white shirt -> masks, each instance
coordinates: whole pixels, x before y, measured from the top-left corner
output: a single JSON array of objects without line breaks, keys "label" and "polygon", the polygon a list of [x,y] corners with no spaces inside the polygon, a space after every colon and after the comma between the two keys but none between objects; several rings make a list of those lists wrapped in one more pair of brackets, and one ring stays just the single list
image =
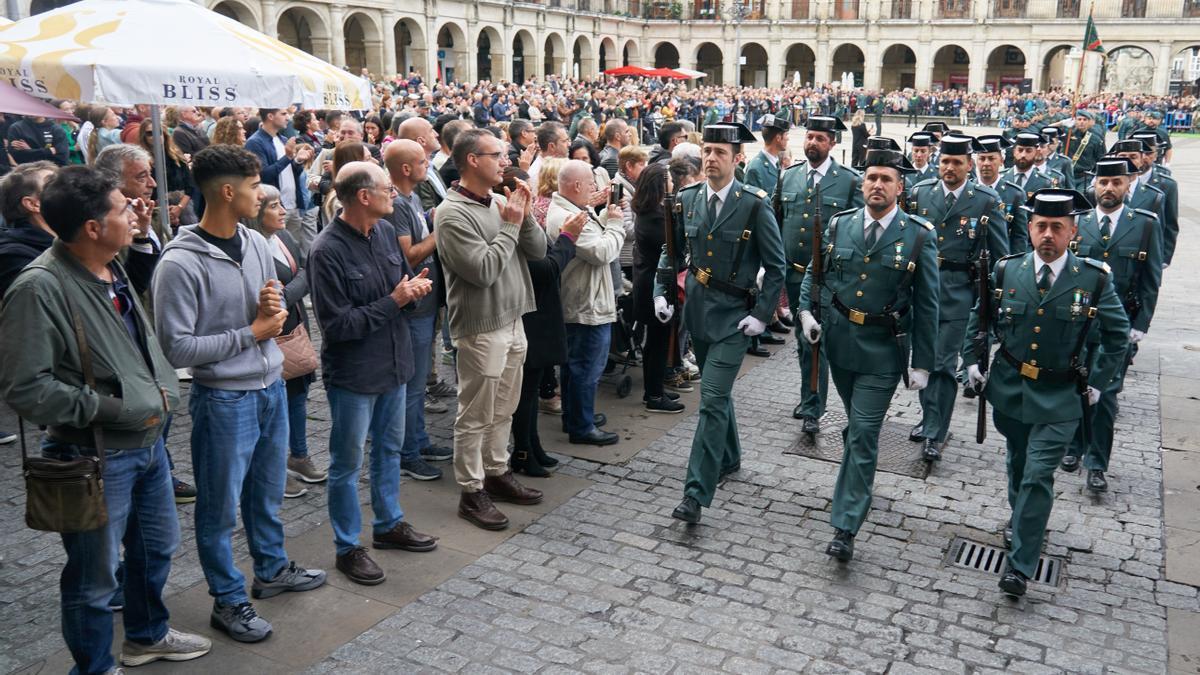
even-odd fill
[{"label": "white shirt", "polygon": [[956,201],[961,197],[962,193],[965,190],[966,180],[955,190],[949,190],[943,180],[941,184],[943,191],[943,198],[948,198],[952,193]]},{"label": "white shirt", "polygon": [[813,180],[814,186],[819,184],[831,167],[832,163],[832,157],[827,156],[826,160],[819,166],[814,167],[810,166],[809,171],[816,174]]},{"label": "white shirt", "polygon": [[1098,230],[1102,227],[1101,220],[1107,216],[1111,221],[1111,225],[1112,235],[1115,236],[1125,204],[1121,203],[1111,214],[1106,214],[1096,207],[1095,212],[1097,226]]},{"label": "white shirt", "polygon": [[[442,198],[446,197],[446,189],[439,172],[434,170],[429,170],[427,173],[427,179],[433,186],[438,196]],[[536,190],[536,183],[532,182],[532,175],[530,186]]]},{"label": "white shirt", "polygon": [[899,210],[897,205],[893,205],[892,209],[882,217],[878,219],[873,218],[865,206],[863,210],[864,216],[863,224],[864,228],[864,240],[869,236],[872,223],[876,221],[882,226],[879,236],[881,238],[895,218]]},{"label": "white shirt", "polygon": [[732,178],[724,187],[714,192],[711,184],[706,182],[706,190],[705,199],[706,207],[708,202],[714,194],[717,196],[718,202],[714,210],[714,218],[719,217],[733,183]]},{"label": "white shirt", "polygon": [[1062,272],[1067,258],[1067,252],[1065,249],[1063,253],[1059,258],[1052,262],[1046,263],[1035,253],[1035,258],[1036,262],[1034,279],[1036,284],[1042,273],[1043,267],[1049,267],[1050,271],[1050,285],[1052,288],[1055,282]]},{"label": "white shirt", "polygon": [[530,188],[536,193],[538,189],[538,184],[542,158],[539,152],[539,154],[530,165],[528,172]]},{"label": "white shirt", "polygon": [[1138,187],[1140,183],[1140,175],[1132,179],[1128,190],[1126,196],[1127,200],[1132,198],[1136,192]]},{"label": "white shirt", "polygon": [[[297,208],[296,198],[297,194],[295,179],[291,164],[279,172],[278,179],[281,205],[287,210],[291,211]],[[285,157],[285,146],[279,134],[274,134],[272,138],[277,159]]]},{"label": "white shirt", "polygon": [[765,148],[762,152],[766,159],[769,164],[773,167],[777,168],[780,162],[779,157],[773,155],[768,151]]},{"label": "white shirt", "polygon": [[1030,171],[1024,173],[1014,170],[1014,182],[1019,186],[1023,187],[1026,182],[1033,176],[1036,169],[1035,167],[1031,167]]}]

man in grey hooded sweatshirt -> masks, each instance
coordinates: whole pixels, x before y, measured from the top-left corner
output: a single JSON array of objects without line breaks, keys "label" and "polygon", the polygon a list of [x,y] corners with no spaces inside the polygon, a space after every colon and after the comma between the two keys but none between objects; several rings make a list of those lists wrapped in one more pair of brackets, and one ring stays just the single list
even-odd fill
[{"label": "man in grey hooded sweatshirt", "polygon": [[308,591],[325,583],[325,572],[305,569],[288,559],[284,546],[284,530],[278,514],[283,498],[288,448],[288,423],[285,387],[281,377],[283,357],[273,338],[279,335],[287,315],[267,240],[237,221],[257,215],[259,204],[259,162],[253,154],[238,146],[216,145],[200,151],[193,159],[193,175],[205,198],[206,211],[199,225],[183,228],[164,250],[152,280],[156,328],[164,353],[175,368],[191,367],[194,377],[189,404],[192,421],[191,445],[197,492],[195,527],[200,560],[214,601],[210,623],[240,642],[257,642],[269,636],[272,626],[255,612],[247,596],[244,578],[234,563],[231,542],[240,503],[248,545],[254,561],[253,597],[265,599],[286,591]]}]

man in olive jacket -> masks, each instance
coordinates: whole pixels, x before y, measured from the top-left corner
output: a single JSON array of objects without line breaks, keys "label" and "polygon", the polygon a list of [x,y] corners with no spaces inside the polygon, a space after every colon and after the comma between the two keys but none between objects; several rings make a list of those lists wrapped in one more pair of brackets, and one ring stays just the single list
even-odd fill
[{"label": "man in olive jacket", "polygon": [[[162,431],[169,413],[179,404],[178,383],[117,254],[132,242],[137,217],[111,177],[86,167],[68,167],[46,184],[41,197],[42,212],[58,238],[17,277],[0,306],[0,396],[27,421],[48,427],[42,454],[60,459],[97,454],[96,438],[101,438],[106,457],[102,473],[108,524],[92,531],[61,535],[68,559],[62,577],[63,634],[79,672],[109,672],[116,667],[110,651],[114,626],[109,602],[118,587],[116,576],[121,539],[140,543],[127,549],[124,591],[131,599],[122,616],[126,633],[120,661],[125,665],[138,665],[159,659],[188,660],[209,652],[210,640],[170,629],[162,593],[180,537]],[[90,358],[82,360],[76,330],[77,321]],[[90,360],[91,375],[80,365]]]}]

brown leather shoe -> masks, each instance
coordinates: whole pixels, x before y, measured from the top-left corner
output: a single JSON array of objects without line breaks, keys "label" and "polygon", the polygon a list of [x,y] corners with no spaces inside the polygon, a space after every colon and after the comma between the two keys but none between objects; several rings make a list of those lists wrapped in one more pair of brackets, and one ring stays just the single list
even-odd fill
[{"label": "brown leather shoe", "polygon": [[346,554],[337,556],[336,568],[348,577],[351,581],[359,584],[372,586],[382,583],[386,577],[384,571],[370,558],[365,547],[357,546]]},{"label": "brown leather shoe", "polygon": [[510,524],[508,518],[496,508],[488,494],[482,490],[477,492],[462,492],[460,500],[458,515],[484,530],[503,530]]},{"label": "brown leather shoe", "polygon": [[400,549],[415,552],[425,552],[434,550],[437,546],[437,538],[432,536],[420,533],[414,530],[412,526],[406,521],[401,521],[387,533],[373,535],[373,548],[378,549]]},{"label": "brown leather shoe", "polygon": [[543,493],[538,490],[526,487],[517,482],[512,472],[510,471],[502,475],[485,477],[483,484],[484,489],[494,500],[522,505],[530,505],[540,503],[543,499]]}]

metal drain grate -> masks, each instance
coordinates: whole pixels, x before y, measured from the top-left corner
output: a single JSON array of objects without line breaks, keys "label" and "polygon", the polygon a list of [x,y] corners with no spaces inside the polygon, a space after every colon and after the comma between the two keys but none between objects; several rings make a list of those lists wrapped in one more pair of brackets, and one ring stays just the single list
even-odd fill
[{"label": "metal drain grate", "polygon": [[[921,445],[908,440],[909,427],[900,422],[885,420],[881,428],[878,447],[877,471],[901,474],[920,479],[926,478],[929,472],[929,464],[920,458]],[[813,443],[805,434],[799,432],[800,422],[795,422],[793,428],[798,434],[798,440],[782,453],[808,457],[837,464],[841,462],[843,457],[842,429],[847,426],[847,418],[843,408],[839,405],[830,407],[820,420],[821,430]]]},{"label": "metal drain grate", "polygon": [[[1007,556],[1007,551],[997,547],[957,537],[952,543],[947,561],[954,566],[999,575],[1003,573]],[[1060,557],[1043,556],[1039,558],[1036,571],[1031,581],[1051,586],[1058,586],[1065,563]]]}]

